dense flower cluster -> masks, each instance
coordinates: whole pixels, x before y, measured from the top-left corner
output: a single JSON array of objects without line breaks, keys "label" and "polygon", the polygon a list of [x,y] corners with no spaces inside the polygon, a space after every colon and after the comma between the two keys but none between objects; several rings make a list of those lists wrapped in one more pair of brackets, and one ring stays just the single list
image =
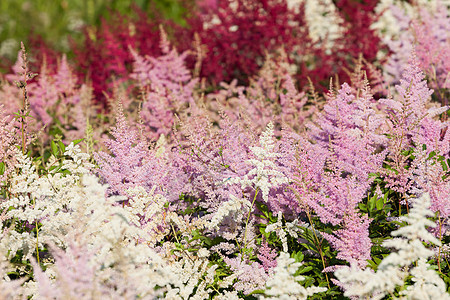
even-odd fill
[{"label": "dense flower cluster", "polygon": [[[292,1],[271,0],[259,1],[226,0],[197,2],[199,10],[186,17],[187,26],[166,32],[160,18],[138,22],[122,19],[113,28],[125,28],[117,38],[107,21],[86,40],[90,53],[77,52],[93,83],[80,82],[69,60],[64,56],[51,65],[42,64],[40,74],[31,74],[24,46],[12,71],[0,83],[0,267],[0,298],[30,299],[330,299],[338,297],[366,298],[448,299],[450,225],[450,161],[448,37],[448,6],[441,2],[420,8],[400,1]],[[327,94],[313,88],[329,78],[333,76]],[[101,93],[108,107],[94,106]],[[392,28],[392,19],[404,20]],[[194,53],[186,44],[195,41]],[[303,86],[308,76],[312,82],[309,87]],[[260,43],[255,43],[254,34],[259,34]],[[141,40],[147,32],[150,41]]]},{"label": "dense flower cluster", "polygon": [[[398,252],[389,254],[379,265],[378,269],[375,273],[370,270],[359,270],[346,267],[341,268],[336,271],[337,278],[346,286],[345,296],[352,296],[359,299],[365,299],[369,297],[372,299],[382,299],[387,293],[392,293],[397,285],[404,286],[404,281],[409,271],[412,276],[413,285],[407,287],[400,295],[416,299],[422,298],[437,299],[450,299],[450,295],[446,293],[446,289],[445,284],[440,277],[430,270],[426,259],[434,253],[425,247],[421,240],[439,245],[441,244],[437,239],[426,230],[426,226],[435,226],[435,224],[426,218],[434,215],[428,208],[430,205],[430,198],[428,194],[425,194],[420,198],[415,199],[413,207],[408,215],[402,219],[409,224],[391,233],[394,236],[401,236],[407,239],[397,238],[383,242],[385,246],[396,249]],[[416,266],[408,270],[410,265],[417,260]]]}]

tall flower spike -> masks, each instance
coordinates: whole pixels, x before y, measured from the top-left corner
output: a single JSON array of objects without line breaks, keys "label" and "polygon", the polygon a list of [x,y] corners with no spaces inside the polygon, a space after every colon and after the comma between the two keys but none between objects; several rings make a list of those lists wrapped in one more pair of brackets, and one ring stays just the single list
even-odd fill
[{"label": "tall flower spike", "polygon": [[[335,273],[336,276],[345,289],[345,296],[357,299],[383,299],[385,295],[392,294],[397,286],[404,286],[408,274],[412,275],[412,280],[414,283],[401,293],[409,299],[450,299],[450,295],[446,292],[446,288],[445,284],[442,280],[435,272],[428,270],[429,265],[424,262],[435,253],[433,251],[426,248],[422,241],[430,242],[440,246],[440,243],[425,227],[435,227],[435,224],[426,218],[435,215],[429,210],[430,204],[430,198],[428,194],[424,194],[420,198],[413,200],[413,206],[408,215],[401,217],[401,221],[406,221],[408,225],[400,228],[392,233],[393,236],[399,236],[404,237],[387,240],[383,243],[383,246],[393,248],[397,250],[386,257],[380,263],[376,272],[369,269],[361,270],[355,266],[339,268]],[[420,293],[421,297],[417,298],[416,292]],[[414,265],[412,264],[418,260],[418,264]]]},{"label": "tall flower spike", "polygon": [[143,103],[141,113],[140,114],[145,126],[147,126],[153,138],[157,139],[162,134],[166,135],[170,133],[175,120],[174,113],[180,113],[189,105],[194,106],[195,102],[193,96],[194,87],[197,83],[197,79],[192,79],[190,72],[185,65],[185,60],[188,53],[185,52],[180,55],[175,48],[171,49],[165,32],[161,26],[161,40],[160,45],[163,55],[158,57],[142,57],[130,47],[130,51],[134,59],[133,66],[133,72],[130,77],[136,80],[140,88],[145,92],[146,98]]},{"label": "tall flower spike", "polygon": [[374,179],[368,175],[380,170],[387,152],[376,153],[377,147],[386,145],[386,138],[382,136],[379,129],[385,121],[374,109],[373,98],[366,79],[360,90],[356,91],[345,82],[336,94],[330,93],[326,104],[311,128],[310,138],[316,143],[301,140],[301,146],[297,156],[299,161],[297,175],[296,190],[307,205],[307,209],[312,209],[320,218],[322,222],[340,226],[342,228],[330,234],[323,234],[338,251],[338,258],[351,262],[356,262],[360,267],[364,267],[370,255],[371,242],[369,236],[369,219],[359,215],[357,205],[365,196]]},{"label": "tall flower spike", "polygon": [[149,160],[152,155],[148,149],[148,145],[144,140],[140,138],[138,132],[130,127],[125,118],[121,104],[119,103],[117,108],[116,119],[116,126],[112,129],[111,133],[114,139],[106,139],[105,144],[114,156],[112,156],[104,152],[94,153],[94,157],[100,166],[98,170],[99,175],[110,185],[110,192],[114,193],[118,193],[122,195],[127,195],[127,189],[136,185],[147,186],[148,181],[145,162]]},{"label": "tall flower spike", "polygon": [[227,184],[233,184],[231,183],[241,184],[242,190],[247,187],[251,187],[262,192],[262,197],[265,202],[268,202],[269,191],[273,187],[278,187],[289,182],[289,179],[284,174],[277,170],[277,167],[274,161],[276,158],[281,157],[279,153],[275,152],[274,129],[273,123],[269,123],[265,131],[261,134],[259,142],[260,146],[251,147],[251,150],[256,158],[248,160],[248,163],[254,166],[254,168],[241,178],[238,177],[229,179]]},{"label": "tall flower spike", "polygon": [[393,99],[380,99],[379,103],[385,105],[385,111],[388,116],[386,134],[390,136],[388,147],[389,153],[388,155],[390,168],[382,170],[388,187],[398,192],[403,193],[407,192],[411,189],[412,181],[412,169],[408,169],[408,158],[402,152],[412,147],[414,141],[417,142],[420,138],[422,127],[427,125],[427,116],[431,113],[427,108],[431,94],[434,92],[428,88],[424,75],[419,66],[419,63],[414,52],[413,52],[409,63],[406,67],[399,85],[396,86],[397,94]]}]

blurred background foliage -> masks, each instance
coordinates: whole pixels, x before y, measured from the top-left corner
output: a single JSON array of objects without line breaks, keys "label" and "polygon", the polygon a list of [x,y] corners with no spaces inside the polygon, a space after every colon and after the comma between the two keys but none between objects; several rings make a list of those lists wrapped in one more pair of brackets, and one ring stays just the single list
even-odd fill
[{"label": "blurred background foliage", "polygon": [[126,16],[132,16],[135,12],[133,5],[150,15],[156,13],[181,25],[185,25],[183,17],[185,11],[183,4],[187,1],[179,0],[137,0],[133,1],[125,0],[0,0],[0,56],[2,60],[0,66],[10,65],[10,61],[15,61],[22,40],[28,47],[42,41],[58,52],[66,52],[70,55],[70,38],[78,44],[84,37],[83,30],[96,27],[100,25],[102,18],[108,19],[114,11]]}]

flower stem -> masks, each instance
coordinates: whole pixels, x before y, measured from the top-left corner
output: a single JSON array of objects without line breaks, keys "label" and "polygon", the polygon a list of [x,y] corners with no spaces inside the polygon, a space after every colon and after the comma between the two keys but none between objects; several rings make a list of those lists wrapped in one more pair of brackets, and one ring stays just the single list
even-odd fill
[{"label": "flower stem", "polygon": [[259,188],[257,188],[255,192],[254,198],[251,205],[250,209],[247,216],[245,227],[243,243],[244,243],[244,248],[248,247],[247,246],[246,239],[247,234],[248,226],[250,215],[252,211],[253,206],[256,200],[257,195],[259,191]]}]

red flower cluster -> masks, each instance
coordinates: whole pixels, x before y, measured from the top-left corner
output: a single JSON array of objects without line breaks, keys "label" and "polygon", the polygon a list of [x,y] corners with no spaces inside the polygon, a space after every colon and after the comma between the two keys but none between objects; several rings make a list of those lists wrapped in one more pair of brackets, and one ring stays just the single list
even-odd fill
[{"label": "red flower cluster", "polygon": [[114,82],[121,82],[128,79],[132,68],[133,57],[129,50],[129,46],[143,55],[157,57],[161,55],[158,27],[162,24],[180,52],[190,50],[198,53],[187,58],[187,66],[191,69],[200,66],[198,58],[202,59],[200,74],[210,85],[217,86],[220,82],[238,79],[240,83],[245,84],[260,71],[267,54],[278,52],[282,48],[288,55],[288,61],[296,67],[297,73],[295,77],[301,87],[307,85],[309,77],[323,91],[327,86],[330,77],[337,75],[343,83],[349,79],[348,72],[360,54],[369,62],[373,62],[381,45],[380,40],[370,26],[378,18],[374,11],[377,0],[364,1],[344,0],[336,1],[336,7],[343,20],[343,33],[341,38],[336,39],[331,51],[326,51],[321,43],[312,41],[305,19],[304,3],[295,9],[289,8],[285,0],[225,0],[194,3],[190,1],[183,1],[189,13],[186,17],[187,26],[183,27],[166,20],[155,12],[150,16],[135,6],[135,17],[126,17],[114,12],[109,20],[103,19],[100,28],[85,28],[85,39],[82,45],[71,44],[78,65],[75,69],[81,81],[87,78],[91,80],[94,90],[95,99],[106,107],[106,98],[104,93],[111,93]]}]

